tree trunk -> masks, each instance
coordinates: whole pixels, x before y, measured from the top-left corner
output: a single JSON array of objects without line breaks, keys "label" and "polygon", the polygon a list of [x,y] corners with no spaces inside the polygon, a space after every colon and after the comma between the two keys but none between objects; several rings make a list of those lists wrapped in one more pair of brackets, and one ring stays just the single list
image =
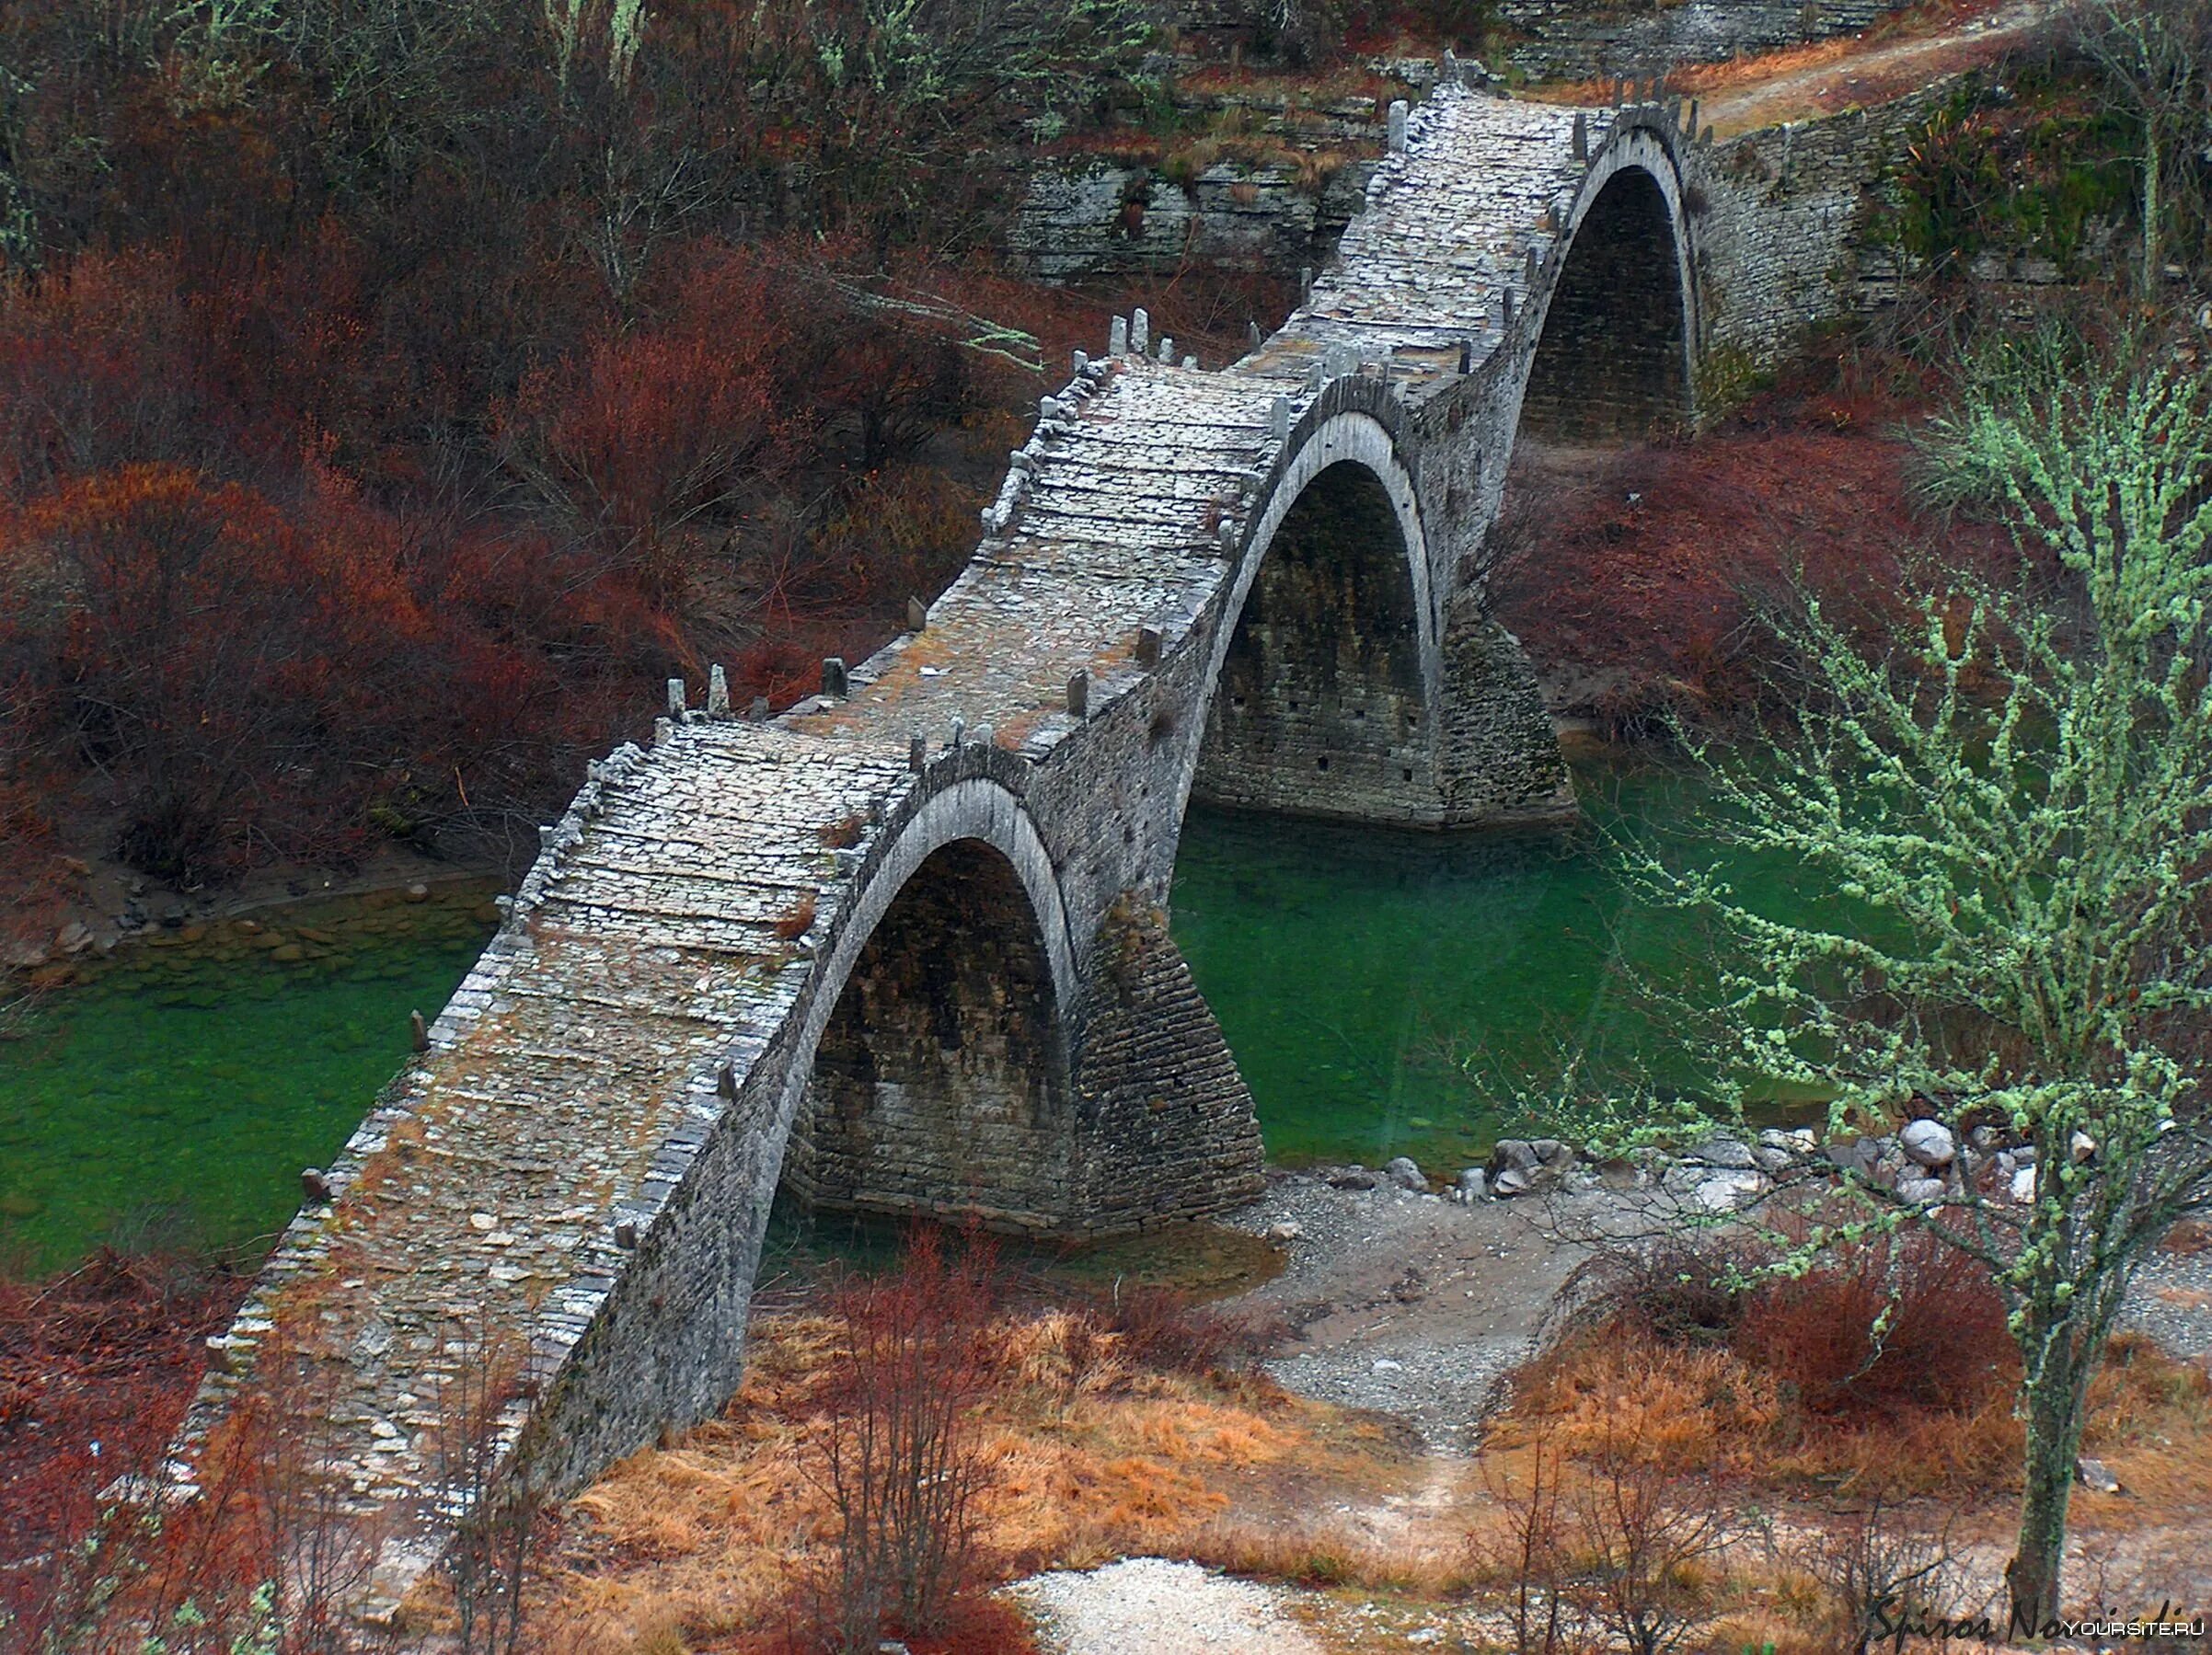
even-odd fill
[{"label": "tree trunk", "polygon": [[2062,1329],[2051,1342],[2039,1371],[2028,1387],[2022,1504],[2015,1555],[2005,1569],[2014,1636],[2032,1636],[2057,1615],[2068,1508],[2083,1421],[2085,1394],[2093,1363],[2080,1343]]},{"label": "tree trunk", "polygon": [[2143,219],[2141,292],[2146,301],[2154,297],[2159,290],[2161,272],[2160,217],[2162,157],[2155,112],[2145,110],[2145,148],[2141,209]]}]

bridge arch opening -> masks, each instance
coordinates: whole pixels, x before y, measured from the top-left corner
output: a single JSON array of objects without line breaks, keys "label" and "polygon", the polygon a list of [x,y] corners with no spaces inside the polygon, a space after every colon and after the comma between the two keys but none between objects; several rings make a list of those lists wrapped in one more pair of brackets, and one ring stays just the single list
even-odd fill
[{"label": "bridge arch opening", "polygon": [[1192,796],[1208,804],[1302,815],[1372,820],[1423,815],[1418,794],[1428,773],[1428,731],[1420,605],[1413,580],[1413,557],[1400,511],[1381,477],[1365,464],[1342,459],[1313,475],[1275,531],[1235,625],[1208,709]]},{"label": "bridge arch opening", "polygon": [[1554,289],[1524,395],[1522,432],[1552,442],[1593,442],[1641,438],[1689,410],[1688,312],[1675,215],[1657,177],[1642,166],[1623,166],[1607,179],[1576,227]]},{"label": "bridge arch opening", "polygon": [[956,838],[932,851],[899,890],[857,956],[820,1037],[784,1166],[784,1186],[804,1204],[816,1209],[976,1216],[987,1224],[1020,1225],[1049,1220],[1061,1202],[1068,1170],[1067,1059],[1054,977],[1039,918],[1015,868],[1002,851],[979,838]]}]

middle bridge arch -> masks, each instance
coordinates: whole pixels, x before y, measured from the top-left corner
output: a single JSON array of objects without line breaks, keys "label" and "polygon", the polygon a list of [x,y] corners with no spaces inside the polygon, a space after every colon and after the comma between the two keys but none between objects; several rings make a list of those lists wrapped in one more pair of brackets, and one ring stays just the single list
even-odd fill
[{"label": "middle bridge arch", "polygon": [[1399,408],[1381,382],[1354,377],[1334,382],[1285,447],[1262,510],[1255,513],[1211,639],[1201,691],[1201,734],[1187,757],[1177,799],[1178,821],[1192,799],[1224,806],[1319,817],[1433,823],[1445,814],[1435,775],[1435,734],[1442,688],[1434,579],[1414,475],[1399,448]]}]

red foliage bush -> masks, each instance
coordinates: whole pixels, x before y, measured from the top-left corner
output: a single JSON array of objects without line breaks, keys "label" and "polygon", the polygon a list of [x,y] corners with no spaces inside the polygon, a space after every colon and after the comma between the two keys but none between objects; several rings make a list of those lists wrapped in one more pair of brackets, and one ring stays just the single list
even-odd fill
[{"label": "red foliage bush", "polygon": [[[375,833],[371,806],[418,808],[467,791],[464,772],[501,747],[519,707],[560,700],[548,660],[530,645],[565,621],[573,649],[596,630],[622,633],[621,665],[637,668],[638,615],[593,613],[591,579],[563,592],[542,549],[526,569],[502,569],[495,542],[405,521],[369,506],[339,477],[312,465],[288,511],[258,491],[167,465],[137,465],[65,483],[0,524],[0,584],[26,598],[0,620],[0,669],[26,687],[26,724],[48,753],[110,778],[121,820],[120,851],[133,865],[191,881],[224,875],[268,853],[339,861],[358,854]],[[489,800],[513,799],[524,778],[491,776],[478,791]],[[604,730],[570,727],[569,739],[604,740]],[[563,730],[542,717],[532,721],[542,738]]]},{"label": "red foliage bush", "polygon": [[1875,1423],[1908,1411],[1972,1411],[2019,1380],[2019,1354],[2007,1326],[2005,1307],[1985,1267],[1922,1232],[1840,1247],[1832,1259],[1800,1278],[1765,1280],[1745,1296],[1732,1342],[1738,1353],[1792,1386],[1805,1408],[1819,1414]]},{"label": "red foliage bush", "polygon": [[971,1236],[954,1257],[934,1227],[917,1227],[911,1234],[896,1271],[847,1280],[831,1296],[829,1310],[840,1335],[818,1444],[835,1523],[835,1543],[820,1577],[804,1583],[812,1647],[858,1655],[875,1649],[882,1637],[900,1637],[950,1649],[959,1625],[977,1617],[988,1584],[975,1503],[990,1470],[975,1416],[996,1381],[986,1333],[998,1293],[995,1249],[984,1237]]},{"label": "red foliage bush", "polygon": [[1680,1239],[1594,1257],[1571,1283],[1562,1331],[1580,1338],[1619,1337],[1674,1348],[1725,1349],[1744,1364],[1779,1382],[1796,1407],[1847,1428],[1934,1413],[1973,1414],[2019,1383],[2019,1360],[2001,1298],[1984,1266],[1925,1233],[1910,1229],[1895,1236],[1831,1245],[1798,1277],[1771,1271],[1769,1253],[1748,1244]]},{"label": "red foliage bush", "polygon": [[684,558],[669,537],[686,521],[781,476],[794,463],[805,431],[817,418],[803,372],[820,349],[796,315],[796,300],[769,267],[745,252],[727,252],[701,259],[653,325],[597,339],[578,356],[529,374],[502,419],[504,452],[585,534],[603,547],[611,567],[632,578],[656,601],[671,605],[682,597]]},{"label": "red foliage bush", "polygon": [[[1772,657],[1762,612],[1785,605],[1797,579],[1839,615],[1875,626],[1898,618],[1906,558],[1937,534],[1918,513],[1910,492],[1908,444],[1835,421],[1840,407],[1816,401],[1803,411],[1779,407],[1682,445],[1650,445],[1596,457],[1529,450],[1517,456],[1505,511],[1490,540],[1499,563],[1492,591],[1505,622],[1529,649],[1563,710],[1590,715],[1622,731],[1666,711],[1719,718],[1750,712],[1761,702]],[[1947,554],[1993,564],[2015,555],[1998,534],[1950,524],[1941,534]]]},{"label": "red foliage bush", "polygon": [[120,1474],[145,1469],[157,1459],[204,1369],[202,1340],[227,1323],[248,1283],[243,1277],[189,1261],[101,1253],[66,1276],[42,1284],[0,1279],[0,1623],[34,1640],[40,1616],[57,1587],[57,1553],[92,1526],[100,1489]]}]

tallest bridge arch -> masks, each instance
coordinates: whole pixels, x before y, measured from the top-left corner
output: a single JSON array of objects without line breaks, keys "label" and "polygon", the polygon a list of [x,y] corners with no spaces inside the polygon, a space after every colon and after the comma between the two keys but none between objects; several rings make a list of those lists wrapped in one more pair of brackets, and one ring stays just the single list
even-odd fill
[{"label": "tallest bridge arch", "polygon": [[[437,1405],[456,1340],[498,1317],[528,1352],[524,1385],[495,1427],[507,1472],[559,1492],[657,1434],[718,1410],[740,1362],[761,1219],[782,1173],[809,1199],[1084,1236],[1154,1225],[1239,1204],[1261,1187],[1261,1144],[1249,1093],[1166,925],[1177,844],[1192,791],[1251,807],[1437,827],[1560,816],[1573,801],[1528,661],[1487,605],[1487,540],[1526,403],[1535,423],[1586,415],[1617,427],[1688,408],[1697,338],[1684,142],[1666,109],[1570,109],[1483,97],[1450,76],[1419,109],[1394,115],[1392,150],[1332,264],[1284,328],[1237,362],[1204,370],[1130,319],[1051,397],[988,509],[973,561],[908,630],[862,663],[825,662],[822,693],[765,720],[735,717],[718,673],[701,708],[674,697],[651,739],[597,764],[514,897],[506,923],[285,1233],[215,1358],[179,1444],[175,1477],[188,1492],[209,1437],[280,1349],[329,1401],[328,1476],[378,1557],[355,1610],[388,1623],[444,1544],[466,1491],[440,1486]],[[1624,307],[1615,274],[1672,260],[1676,309],[1662,270]]]}]

